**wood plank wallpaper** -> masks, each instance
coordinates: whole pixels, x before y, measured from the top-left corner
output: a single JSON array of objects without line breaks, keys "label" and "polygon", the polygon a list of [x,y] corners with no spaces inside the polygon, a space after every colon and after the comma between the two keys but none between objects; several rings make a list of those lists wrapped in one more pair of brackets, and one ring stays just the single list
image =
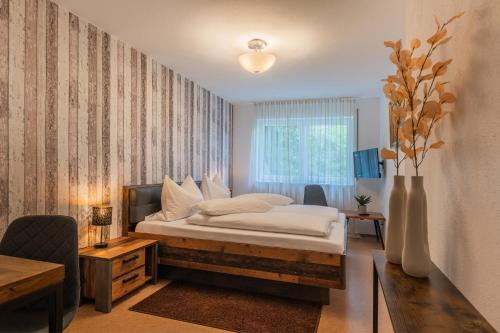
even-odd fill
[{"label": "wood plank wallpaper", "polygon": [[94,241],[94,229],[89,227],[90,205],[105,203],[113,206],[113,225],[107,231],[112,238],[120,234],[121,202],[121,186],[129,184],[159,183],[166,174],[179,181],[189,174],[198,180],[205,174],[219,173],[228,184],[231,179],[232,121],[233,106],[211,92],[154,60],[149,56],[78,18],[53,2],[42,0],[0,0],[0,238],[13,219],[28,214],[60,214],[73,216],[78,221],[80,246],[86,246]]}]

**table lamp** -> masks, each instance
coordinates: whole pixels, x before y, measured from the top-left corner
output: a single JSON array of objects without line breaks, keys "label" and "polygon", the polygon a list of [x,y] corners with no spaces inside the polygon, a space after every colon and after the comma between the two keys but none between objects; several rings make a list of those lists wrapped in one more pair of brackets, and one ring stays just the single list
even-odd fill
[{"label": "table lamp", "polygon": [[95,226],[100,226],[101,228],[100,242],[94,245],[95,248],[104,248],[109,245],[103,241],[103,227],[112,224],[112,206],[107,206],[101,205],[99,206],[92,206],[92,219],[91,224]]}]

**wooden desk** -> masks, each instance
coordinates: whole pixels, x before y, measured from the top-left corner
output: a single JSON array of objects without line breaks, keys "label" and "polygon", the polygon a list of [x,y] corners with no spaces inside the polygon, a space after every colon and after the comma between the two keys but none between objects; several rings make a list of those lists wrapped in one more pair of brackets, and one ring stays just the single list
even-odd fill
[{"label": "wooden desk", "polygon": [[378,332],[378,281],[381,286],[393,327],[394,332],[410,332],[414,333],[425,332],[451,332],[455,333],[464,332],[497,332],[433,263],[429,278],[414,278],[407,275],[403,272],[401,266],[386,262],[383,251],[377,250],[373,253],[373,332]]},{"label": "wooden desk", "polygon": [[64,280],[64,265],[26,259],[22,258],[0,255],[0,305],[4,308],[16,307],[29,302],[33,300],[48,296],[49,298],[49,332],[62,332],[63,318],[63,291],[62,287]]},{"label": "wooden desk", "polygon": [[380,241],[384,250],[385,246],[380,226],[380,222],[385,222],[385,218],[382,213],[376,212],[369,212],[366,214],[360,214],[356,211],[346,210],[341,212],[346,215],[346,223],[349,223],[350,219],[365,220],[372,220],[374,223],[375,233],[376,231],[377,242]]}]

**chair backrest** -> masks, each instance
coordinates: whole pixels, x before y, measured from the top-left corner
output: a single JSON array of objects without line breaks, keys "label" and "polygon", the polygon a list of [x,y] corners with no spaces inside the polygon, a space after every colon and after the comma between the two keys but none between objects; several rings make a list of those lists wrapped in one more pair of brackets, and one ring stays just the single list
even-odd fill
[{"label": "chair backrest", "polygon": [[305,186],[304,195],[304,205],[311,205],[328,206],[325,194],[323,188],[319,185],[307,185]]},{"label": "chair backrest", "polygon": [[53,216],[35,216],[22,217],[15,220],[9,225],[5,234],[0,243],[0,254],[30,259],[57,263],[65,265],[65,277],[63,290],[64,304],[64,308],[77,307],[79,303],[80,287],[77,222],[71,217],[55,215]]}]

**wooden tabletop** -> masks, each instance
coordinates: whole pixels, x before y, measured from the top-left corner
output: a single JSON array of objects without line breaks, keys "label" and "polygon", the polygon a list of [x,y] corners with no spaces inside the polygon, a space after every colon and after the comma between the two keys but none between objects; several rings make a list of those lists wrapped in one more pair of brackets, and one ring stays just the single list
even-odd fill
[{"label": "wooden tabletop", "polygon": [[158,242],[157,240],[141,239],[129,237],[120,237],[107,241],[109,247],[103,248],[96,248],[92,246],[80,249],[79,253],[80,257],[87,258],[110,260],[123,255],[134,251],[147,246],[153,245]]},{"label": "wooden tabletop", "polygon": [[61,283],[64,279],[64,265],[27,259],[15,257],[0,255],[0,304],[6,303],[26,295],[37,291],[58,283]]},{"label": "wooden tabletop", "polygon": [[495,330],[439,269],[433,264],[429,278],[414,278],[405,274],[400,265],[389,264],[385,259],[383,251],[378,250],[373,252],[374,263],[385,299],[392,323],[395,332],[410,332],[414,333],[427,332],[495,332]]},{"label": "wooden tabletop", "polygon": [[376,212],[369,212],[366,214],[360,214],[356,211],[352,210],[345,210],[340,212],[344,213],[346,216],[346,218],[351,219],[368,220],[372,220],[385,221],[386,220],[382,213]]}]

